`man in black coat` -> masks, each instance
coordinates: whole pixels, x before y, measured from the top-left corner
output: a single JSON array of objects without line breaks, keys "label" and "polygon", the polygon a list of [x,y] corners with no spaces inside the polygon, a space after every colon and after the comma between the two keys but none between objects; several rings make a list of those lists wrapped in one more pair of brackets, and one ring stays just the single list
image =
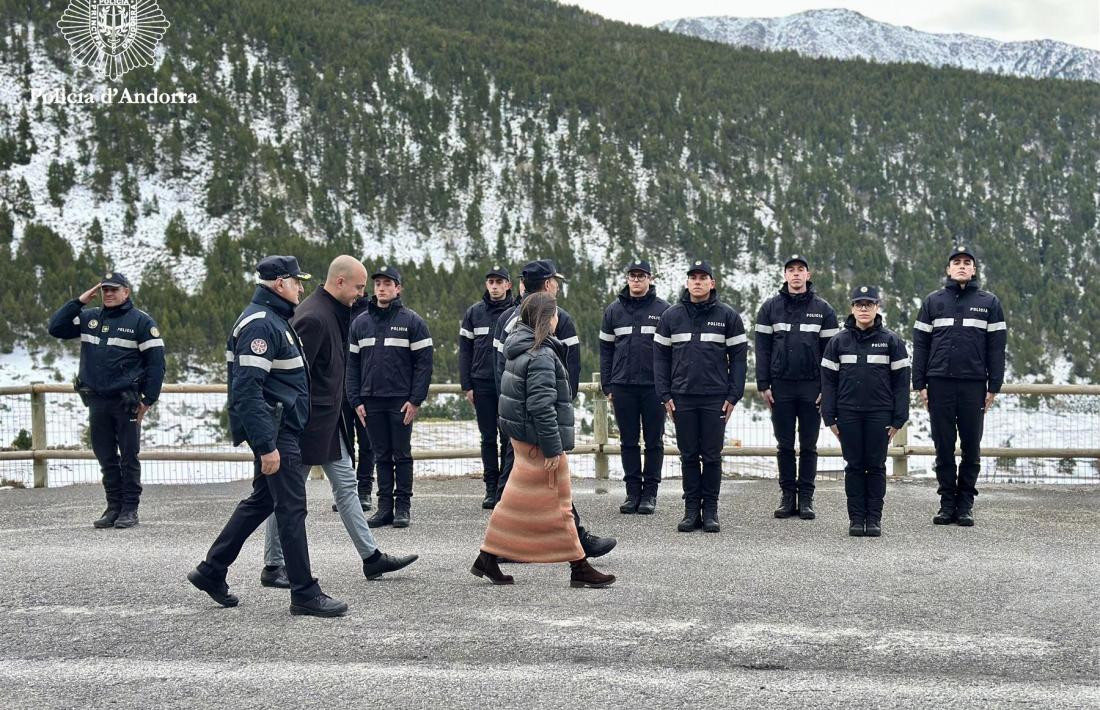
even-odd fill
[{"label": "man in black coat", "polygon": [[[379,550],[358,498],[356,474],[352,461],[351,425],[345,415],[344,376],[351,305],[364,291],[367,280],[366,268],[357,260],[347,255],[337,257],[330,265],[325,283],[298,306],[291,322],[301,339],[311,384],[309,419],[301,435],[300,445],[303,479],[314,465],[321,465],[330,483],[341,519],[363,563],[363,570],[368,579],[376,579],[386,572],[398,570],[416,560],[416,555],[390,557]],[[261,576],[261,585],[271,587],[290,587],[283,566],[283,557],[277,524],[273,515],[267,522],[265,548],[265,566]]]}]

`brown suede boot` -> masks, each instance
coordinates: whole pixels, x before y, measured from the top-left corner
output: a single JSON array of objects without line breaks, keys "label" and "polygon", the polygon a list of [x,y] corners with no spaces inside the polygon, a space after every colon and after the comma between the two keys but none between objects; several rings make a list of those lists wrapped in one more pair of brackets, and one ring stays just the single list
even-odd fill
[{"label": "brown suede boot", "polygon": [[497,585],[509,585],[513,584],[514,580],[512,576],[503,574],[497,562],[496,556],[480,551],[479,555],[470,569],[471,573],[480,578],[488,577],[492,584]]},{"label": "brown suede boot", "polygon": [[601,573],[590,565],[586,557],[581,560],[570,562],[571,569],[570,582],[570,586],[576,588],[586,587],[591,588],[601,588],[608,587],[616,581],[616,576]]}]

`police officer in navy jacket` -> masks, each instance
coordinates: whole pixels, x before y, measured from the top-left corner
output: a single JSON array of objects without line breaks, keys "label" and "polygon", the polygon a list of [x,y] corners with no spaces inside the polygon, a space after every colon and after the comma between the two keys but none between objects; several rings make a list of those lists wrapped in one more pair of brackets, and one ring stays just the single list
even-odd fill
[{"label": "police officer in navy jacket", "polygon": [[721,482],[722,452],[726,422],[743,395],[746,376],[747,338],[740,313],[718,299],[712,269],[708,262],[700,260],[689,265],[686,286],[679,301],[662,314],[654,340],[654,376],[657,395],[673,418],[681,460],[685,516],[676,529],[686,533],[701,527],[707,532],[719,533],[718,502]]},{"label": "police officer in navy jacket", "polygon": [[[122,273],[110,272],[97,284],[63,306],[52,316],[48,328],[50,334],[61,339],[81,339],[81,352],[77,388],[89,410],[90,435],[93,451],[100,465],[107,503],[106,511],[92,524],[97,528],[130,528],[138,523],[137,513],[141,494],[139,453],[141,421],[148,410],[158,400],[165,371],[164,343],[157,325],[148,314],[134,307],[130,298],[132,285]],[[93,300],[97,292],[101,292],[103,305],[99,308],[82,308]]]},{"label": "police officer in navy jacket", "polygon": [[247,539],[274,511],[291,589],[290,614],[329,617],[345,614],[347,605],[322,593],[311,572],[305,526],[306,495],[299,440],[310,416],[310,375],[301,342],[290,321],[304,291],[302,283],[311,276],[301,270],[294,256],[270,256],[257,264],[258,283],[251,301],[238,318],[227,341],[229,423],[234,445],[247,441],[255,456],[253,488],[249,497],[240,502],[204,559],[188,576],[189,581],[223,607],[237,606],[239,598],[230,592],[226,580],[227,569],[235,561]]},{"label": "police officer in navy jacket", "polygon": [[[784,262],[784,283],[778,294],[765,301],[758,312],[755,325],[756,377],[759,394],[770,410],[777,447],[778,478],[781,489],[780,505],[773,515],[777,518],[788,518],[797,513],[801,519],[814,519],[813,499],[817,464],[817,444],[821,423],[818,407],[820,400],[820,360],[829,340],[839,332],[837,317],[831,305],[815,294],[807,258],[794,254]],[[796,468],[795,443],[796,424],[798,429],[799,451]]]},{"label": "police officer in navy jacket", "polygon": [[412,423],[428,394],[433,368],[433,341],[425,322],[416,312],[404,306],[401,299],[402,280],[397,268],[384,266],[372,274],[374,294],[367,311],[356,318],[351,327],[346,375],[346,397],[369,434],[377,468],[378,484],[378,507],[367,523],[372,527],[388,525],[408,528],[411,518],[411,498],[413,494]]},{"label": "police officer in navy jacket", "polygon": [[845,461],[845,484],[851,536],[879,537],[886,487],[886,461],[889,442],[908,419],[909,397],[908,383],[910,363],[904,343],[899,336],[884,327],[879,312],[880,296],[877,288],[865,285],[856,287],[851,293],[852,310],[841,332],[831,340],[821,361],[822,389],[822,415],[825,423],[839,439]]},{"label": "police officer in navy jacket", "polygon": [[[660,316],[670,307],[666,301],[656,296],[651,267],[646,260],[632,262],[627,268],[627,283],[620,292],[618,298],[606,308],[600,333],[601,384],[613,407],[620,436],[626,499],[619,509],[622,514],[651,514],[655,511],[657,495],[662,473],[664,446],[663,437],[666,412],[656,394],[653,375],[653,339]],[[645,465],[643,470],[639,437],[644,431]]]},{"label": "police officer in navy jacket", "polygon": [[500,316],[515,304],[511,291],[512,283],[508,270],[500,265],[494,265],[485,276],[485,290],[481,299],[467,308],[460,325],[459,336],[459,371],[461,387],[468,401],[474,406],[479,432],[485,496],[482,502],[482,509],[492,509],[496,505],[498,482],[502,466],[500,455],[509,444],[508,439],[497,429],[498,401],[495,379],[495,361],[497,351],[493,344],[493,332]]},{"label": "police officer in navy jacket", "polygon": [[[932,522],[938,525],[954,523],[968,527],[974,525],[973,508],[980,467],[980,447],[984,426],[984,416],[1004,381],[1007,332],[1004,313],[1000,301],[994,294],[980,289],[976,276],[977,259],[971,249],[957,245],[948,257],[944,287],[925,298],[914,326],[913,389],[918,391],[929,412],[932,436],[936,452],[935,468],[941,505]],[[963,456],[957,467],[954,453],[957,436]]]}]

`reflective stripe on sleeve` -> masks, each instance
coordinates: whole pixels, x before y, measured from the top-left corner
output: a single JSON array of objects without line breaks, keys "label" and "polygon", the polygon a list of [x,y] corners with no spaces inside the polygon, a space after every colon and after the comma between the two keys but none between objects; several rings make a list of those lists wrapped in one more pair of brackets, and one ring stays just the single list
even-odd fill
[{"label": "reflective stripe on sleeve", "polygon": [[929,333],[933,331],[933,326],[929,324],[919,321],[914,322],[914,327],[918,330]]},{"label": "reflective stripe on sleeve", "polygon": [[164,347],[164,343],[163,339],[155,338],[156,339],[151,339],[138,344],[138,350],[143,352],[146,350],[157,347]]},{"label": "reflective stripe on sleeve", "polygon": [[252,355],[243,355],[243,354],[238,357],[238,364],[242,367],[252,367],[264,370],[266,372],[270,371],[273,363],[265,358]]},{"label": "reflective stripe on sleeve", "polygon": [[225,350],[225,358],[227,362],[231,363],[235,361],[235,356],[233,352],[227,350],[226,352]]},{"label": "reflective stripe on sleeve", "polygon": [[821,366],[834,371],[839,371],[839,364],[833,361],[826,358],[822,358],[821,362]]},{"label": "reflective stripe on sleeve", "polygon": [[607,342],[614,342],[616,337],[612,334],[602,331],[601,330],[599,334],[599,340]]},{"label": "reflective stripe on sleeve", "polygon": [[910,367],[911,363],[909,358],[904,358],[899,360],[893,361],[890,364],[891,370],[897,370],[905,368]]},{"label": "reflective stripe on sleeve", "polygon": [[433,346],[433,340],[430,338],[426,338],[421,340],[413,342],[409,345],[411,351],[416,351],[425,348]]},{"label": "reflective stripe on sleeve", "polygon": [[568,347],[579,346],[579,336],[574,336],[561,340],[562,344]]},{"label": "reflective stripe on sleeve", "polygon": [[725,339],[725,345],[728,347],[748,342],[747,334],[739,334]]},{"label": "reflective stripe on sleeve", "polygon": [[823,338],[834,337],[840,332],[839,328],[834,328],[830,329],[822,329],[819,334],[819,337]]},{"label": "reflective stripe on sleeve", "polygon": [[242,329],[249,323],[255,320],[265,318],[267,313],[264,311],[259,311],[248,316],[241,320],[235,327],[232,334],[235,337],[239,336]]},{"label": "reflective stripe on sleeve", "polygon": [[672,342],[670,338],[667,337],[655,332],[653,338],[655,343],[666,347],[671,346]]},{"label": "reflective stripe on sleeve", "polygon": [[755,326],[755,330],[757,333],[768,334],[772,334],[774,330],[773,326],[768,325],[756,324]]},{"label": "reflective stripe on sleeve", "polygon": [[304,368],[304,359],[300,356],[287,359],[276,359],[271,362],[271,369],[286,370],[300,368]]},{"label": "reflective stripe on sleeve", "polygon": [[1007,329],[1006,322],[1002,321],[1001,322],[989,323],[988,325],[987,332],[1004,331]]},{"label": "reflective stripe on sleeve", "polygon": [[476,337],[474,333],[464,328],[460,328],[460,333],[459,331],[460,336],[472,340]]},{"label": "reflective stripe on sleeve", "polygon": [[485,326],[483,327],[476,327],[473,332],[474,336],[488,335],[490,332],[490,327]]}]

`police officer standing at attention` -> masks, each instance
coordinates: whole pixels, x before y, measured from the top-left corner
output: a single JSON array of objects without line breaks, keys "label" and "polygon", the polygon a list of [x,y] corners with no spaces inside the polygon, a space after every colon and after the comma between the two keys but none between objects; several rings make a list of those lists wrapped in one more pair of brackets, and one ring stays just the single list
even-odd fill
[{"label": "police officer standing at attention", "polygon": [[[632,262],[627,268],[627,282],[616,300],[606,308],[600,334],[601,387],[613,406],[622,446],[621,455],[627,498],[619,508],[622,514],[653,514],[662,473],[664,447],[663,436],[666,412],[655,391],[653,373],[653,339],[660,316],[670,307],[666,301],[656,296],[651,267],[646,260]],[[643,471],[639,437],[644,430],[645,464]]]},{"label": "police officer standing at attention", "polygon": [[[1007,334],[1005,318],[1000,301],[995,295],[980,289],[976,276],[977,260],[971,249],[957,245],[948,257],[944,287],[925,298],[914,326],[913,388],[917,390],[930,415],[931,432],[936,452],[935,468],[941,505],[932,522],[937,525],[954,523],[967,527],[974,526],[973,507],[980,467],[980,446],[984,425],[984,416],[1003,384]],[[955,452],[956,435],[960,441],[962,458],[956,467]]]},{"label": "police officer standing at attention", "polygon": [[886,485],[886,461],[889,443],[908,418],[909,400],[908,383],[910,362],[902,339],[883,326],[879,308],[879,290],[872,286],[857,286],[851,293],[852,310],[841,333],[831,340],[822,359],[822,415],[825,423],[839,439],[845,461],[845,487],[850,524],[849,536],[881,536],[881,522]]},{"label": "police officer standing at attention", "polygon": [[[553,261],[544,259],[526,263],[521,272],[521,299],[500,315],[494,328],[493,346],[496,350],[495,367],[495,384],[497,393],[501,393],[501,384],[507,360],[505,353],[504,342],[520,322],[520,310],[523,299],[532,294],[545,291],[556,297],[560,289],[560,281],[565,281],[565,276],[559,273]],[[557,306],[557,325],[552,334],[566,350],[563,359],[573,401],[578,395],[580,377],[580,344],[573,318],[566,310]],[[579,514],[574,503],[571,508],[582,547],[587,557],[599,557],[607,554],[616,546],[617,540],[610,537],[600,537],[589,532],[580,524]],[[514,462],[514,454],[509,440],[502,453],[502,466],[497,489],[497,501],[500,501]]]},{"label": "police officer standing at attention", "polygon": [[[804,256],[793,255],[784,262],[784,283],[778,294],[765,301],[757,314],[755,332],[757,386],[761,397],[770,410],[777,447],[778,478],[781,489],[780,505],[773,515],[777,518],[789,518],[797,513],[801,519],[814,519],[813,498],[817,464],[817,444],[821,422],[818,406],[820,399],[820,360],[829,340],[839,332],[836,313],[829,303],[815,294],[808,262]],[[796,470],[795,443],[796,424],[798,429],[799,453]]]},{"label": "police officer standing at attention", "polygon": [[346,394],[361,423],[366,427],[376,461],[378,480],[378,507],[368,522],[371,528],[387,525],[403,528],[410,526],[413,482],[413,465],[411,441],[412,424],[428,393],[433,367],[433,342],[426,324],[418,314],[404,306],[401,299],[402,281],[400,273],[393,266],[384,266],[372,275],[374,294],[367,310],[352,323],[349,339],[349,356],[346,369]]},{"label": "police officer standing at attention", "polygon": [[[347,403],[349,417],[353,424],[353,431],[356,442],[356,464],[357,490],[362,510],[367,511],[373,510],[371,497],[374,484],[374,455],[365,426]],[[371,300],[371,296],[363,296],[356,299],[351,310],[350,323],[354,323],[358,316],[368,311]],[[334,503],[332,507],[333,512],[338,511],[338,506]]]},{"label": "police officer standing at attention", "polygon": [[290,322],[303,292],[302,282],[309,279],[293,256],[269,256],[257,264],[258,284],[251,301],[235,322],[227,343],[229,424],[235,445],[247,440],[255,456],[253,489],[249,497],[241,501],[206,555],[206,559],[187,575],[190,582],[224,607],[238,606],[238,597],[230,592],[225,577],[249,536],[274,512],[285,558],[286,573],[291,587],[290,614],[334,617],[347,613],[347,605],[322,593],[311,572],[305,525],[306,495],[299,441],[310,414],[310,378],[301,341]]},{"label": "police officer standing at attention", "polygon": [[[106,273],[100,282],[60,308],[49,320],[48,332],[56,338],[82,340],[77,389],[89,411],[90,435],[93,451],[100,465],[107,503],[106,511],[92,524],[97,528],[129,528],[138,524],[138,509],[141,492],[139,455],[141,422],[148,409],[158,400],[165,371],[164,344],[157,325],[149,315],[133,306],[130,283],[122,273]],[[103,307],[82,309],[93,300],[97,292],[101,292]]]},{"label": "police officer standing at attention", "polygon": [[459,330],[459,366],[461,387],[467,400],[474,406],[479,430],[485,496],[482,502],[482,509],[494,509],[497,499],[497,489],[501,468],[500,453],[508,443],[508,439],[499,431],[497,423],[498,403],[495,381],[495,360],[496,350],[493,346],[493,330],[500,315],[515,304],[511,292],[512,284],[508,270],[496,264],[485,276],[485,291],[481,299],[466,310]]},{"label": "police officer standing at attention", "polygon": [[662,314],[654,340],[654,375],[657,395],[673,418],[681,461],[685,516],[676,528],[682,533],[702,527],[705,532],[719,533],[718,505],[725,426],[736,405],[743,397],[747,363],[747,336],[740,316],[732,307],[718,300],[712,269],[708,262],[700,260],[689,266],[686,286],[679,301]]}]

